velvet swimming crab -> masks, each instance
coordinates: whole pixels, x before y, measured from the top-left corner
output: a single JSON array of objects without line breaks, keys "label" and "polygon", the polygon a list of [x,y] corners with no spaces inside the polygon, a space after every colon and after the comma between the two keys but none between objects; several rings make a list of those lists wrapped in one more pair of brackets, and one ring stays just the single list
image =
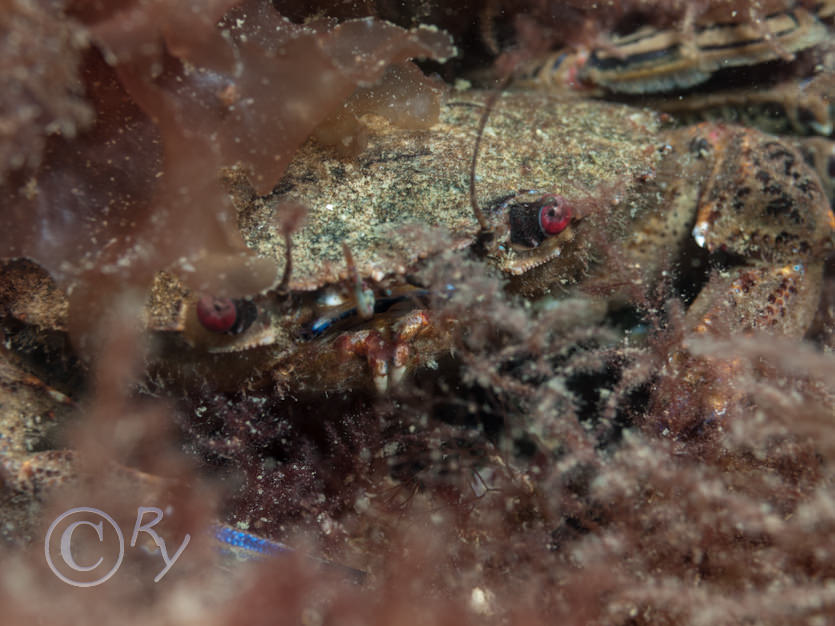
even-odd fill
[{"label": "velvet swimming crab", "polygon": [[[704,124],[682,129],[666,127],[665,116],[643,108],[591,99],[589,91],[545,93],[540,88],[544,71],[578,66],[562,61],[539,67],[537,90],[512,90],[492,104],[489,92],[454,91],[445,96],[438,123],[429,129],[403,129],[376,115],[366,114],[367,145],[351,159],[309,140],[270,194],[258,198],[241,172],[226,172],[244,238],[255,253],[285,263],[283,281],[270,292],[236,300],[191,293],[167,273],[157,277],[146,313],[147,324],[161,340],[150,366],[154,376],[188,373],[233,388],[274,382],[282,392],[336,390],[360,387],[391,388],[410,370],[429,365],[454,348],[454,334],[466,331],[466,321],[435,314],[439,302],[456,296],[458,278],[428,281],[423,271],[444,254],[461,254],[481,259],[507,278],[508,291],[531,297],[628,281],[645,292],[665,269],[674,269],[678,251],[689,242],[733,262],[708,283],[691,309],[691,328],[704,327],[712,306],[737,301],[738,325],[801,335],[815,309],[822,261],[831,245],[832,216],[821,188],[831,189],[831,144],[798,153],[796,143],[741,126]],[[627,82],[630,75],[669,76],[671,67],[690,70],[652,83],[690,85],[716,69],[700,56],[718,42],[718,54],[755,63],[821,43],[833,3],[819,3],[811,13],[803,8],[768,16],[757,32],[739,23],[699,26],[691,33],[652,32],[618,39],[583,66],[581,78],[607,87]],[[304,223],[292,232],[281,224],[302,206],[307,213]]]},{"label": "velvet swimming crab", "polygon": [[[744,127],[705,124],[683,129],[664,128],[661,116],[645,109],[596,101],[567,101],[552,94],[523,91],[503,93],[488,119],[473,179],[475,211],[471,208],[470,169],[474,145],[490,94],[467,90],[447,95],[438,124],[429,130],[404,130],[372,115],[367,147],[352,161],[310,141],[299,151],[285,176],[268,196],[257,197],[238,172],[228,176],[238,206],[240,226],[249,246],[259,254],[292,263],[278,290],[238,301],[186,293],[170,277],[158,280],[149,314],[157,327],[169,331],[156,368],[160,375],[182,367],[230,385],[255,385],[272,380],[281,391],[334,390],[373,386],[384,392],[415,368],[429,366],[454,347],[453,333],[466,331],[466,321],[434,315],[433,302],[457,295],[455,281],[427,284],[420,270],[442,254],[468,254],[482,259],[508,278],[508,290],[530,297],[606,282],[613,261],[643,288],[653,283],[687,241],[734,258],[733,269],[712,278],[691,308],[693,329],[708,327],[717,307],[733,307],[737,328],[759,328],[795,336],[802,335],[817,307],[822,263],[831,244],[833,217],[818,175],[788,142]],[[276,217],[300,204],[309,210],[304,223],[287,241]]]},{"label": "velvet swimming crab", "polygon": [[[276,292],[237,303],[213,304],[192,295],[179,307],[170,308],[171,297],[154,297],[171,315],[160,325],[178,331],[173,353],[198,363],[207,375],[218,370],[240,380],[241,367],[252,381],[253,364],[284,387],[337,389],[372,384],[382,391],[400,379],[408,369],[427,364],[451,348],[450,334],[458,322],[431,320],[430,302],[435,298],[455,297],[455,285],[421,284],[420,268],[443,252],[473,250],[513,277],[515,288],[526,293],[542,292],[555,283],[567,285],[579,279],[593,259],[593,246],[606,226],[606,238],[619,239],[629,227],[627,216],[647,210],[637,198],[643,192],[654,195],[648,182],[659,159],[658,118],[651,112],[601,103],[561,104],[549,95],[532,93],[504,94],[485,129],[475,178],[482,225],[470,207],[470,162],[488,94],[483,92],[451,93],[443,104],[439,123],[430,130],[399,129],[379,118],[365,120],[371,128],[366,149],[354,160],[343,159],[312,141],[300,150],[285,176],[267,197],[255,197],[239,175],[231,182],[244,238],[257,253],[284,260],[287,246],[274,216],[288,206],[303,205],[309,210],[303,225],[292,236],[290,279]],[[565,201],[571,195],[590,199],[591,190],[602,185],[623,214],[605,218],[599,202]],[[209,330],[217,310],[225,308],[248,318],[243,327]],[[192,359],[195,352],[208,353],[208,359]],[[556,273],[551,266],[558,259],[563,269]],[[183,352],[180,337],[194,349]]]}]

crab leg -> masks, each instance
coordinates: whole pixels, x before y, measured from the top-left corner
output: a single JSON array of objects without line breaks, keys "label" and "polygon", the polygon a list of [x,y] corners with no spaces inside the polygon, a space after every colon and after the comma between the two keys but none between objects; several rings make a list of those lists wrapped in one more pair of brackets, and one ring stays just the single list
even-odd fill
[{"label": "crab leg", "polygon": [[824,254],[832,247],[835,219],[817,174],[791,145],[769,135],[748,129],[710,124],[703,124],[677,132],[672,143],[678,147],[686,171],[695,172],[693,193],[683,192],[680,184],[671,198],[670,210],[678,210],[682,202],[695,200],[697,212],[692,234],[697,244],[712,254],[722,253],[725,268],[715,271],[685,315],[683,344],[672,353],[666,375],[680,384],[663,392],[659,404],[672,400],[671,394],[699,398],[706,416],[721,416],[742,399],[745,390],[721,383],[725,380],[738,380],[740,371],[752,364],[741,358],[715,358],[709,355],[693,356],[687,348],[688,342],[703,337],[723,337],[767,331],[769,335],[802,338],[812,321],[819,303]]}]

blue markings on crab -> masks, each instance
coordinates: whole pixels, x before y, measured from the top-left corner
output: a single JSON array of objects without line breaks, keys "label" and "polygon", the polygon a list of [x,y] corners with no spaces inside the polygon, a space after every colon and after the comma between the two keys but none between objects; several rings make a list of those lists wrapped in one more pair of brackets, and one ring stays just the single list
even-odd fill
[{"label": "blue markings on crab", "polygon": [[[363,315],[357,306],[352,306],[335,310],[331,313],[319,317],[310,324],[303,326],[299,334],[300,339],[309,340],[319,338],[329,332],[354,328],[368,321],[367,317]],[[416,306],[425,306],[432,295],[447,297],[456,289],[452,284],[446,284],[444,288],[445,293],[441,294],[425,288],[414,288],[406,293],[394,294],[388,294],[374,299],[373,308],[373,315],[386,313],[399,304],[411,301]]]},{"label": "blue markings on crab", "polygon": [[563,61],[567,58],[568,54],[565,52],[559,54],[553,61],[551,65],[551,70],[556,71],[562,65]]}]

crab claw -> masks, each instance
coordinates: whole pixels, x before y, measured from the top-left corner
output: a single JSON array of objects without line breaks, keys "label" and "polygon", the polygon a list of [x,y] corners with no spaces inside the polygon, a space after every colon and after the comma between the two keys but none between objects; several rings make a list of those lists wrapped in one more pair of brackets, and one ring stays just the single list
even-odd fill
[{"label": "crab claw", "polygon": [[382,394],[398,386],[406,375],[410,358],[413,354],[410,344],[423,330],[429,327],[430,321],[426,311],[418,310],[410,313],[398,321],[390,338],[386,339],[378,329],[365,329],[344,334],[338,340],[337,349],[344,357],[357,356],[366,357],[375,389]]}]

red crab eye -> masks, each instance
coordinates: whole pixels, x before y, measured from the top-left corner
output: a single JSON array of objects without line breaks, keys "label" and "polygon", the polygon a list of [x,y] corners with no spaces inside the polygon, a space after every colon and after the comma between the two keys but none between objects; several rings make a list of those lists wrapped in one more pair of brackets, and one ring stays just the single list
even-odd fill
[{"label": "red crab eye", "polygon": [[208,330],[219,333],[224,333],[229,331],[234,327],[237,317],[237,313],[234,301],[229,298],[216,298],[212,296],[204,296],[199,299],[196,309],[198,319],[203,326]]},{"label": "red crab eye", "polygon": [[554,194],[545,194],[526,202],[526,196],[530,197],[536,192],[530,191],[518,195],[511,201],[501,206],[507,208],[510,231],[510,242],[516,247],[522,249],[532,249],[537,247],[549,238],[557,235],[564,231],[571,222],[574,211],[570,203],[562,196]]},{"label": "red crab eye", "polygon": [[539,225],[543,233],[549,236],[557,235],[563,231],[567,227],[571,220],[572,214],[571,208],[564,198],[560,196],[550,196],[545,204],[541,207],[538,215]]},{"label": "red crab eye", "polygon": [[228,298],[218,298],[207,295],[200,298],[197,303],[196,312],[199,321],[209,332],[237,334],[246,330],[257,318],[257,309],[254,303],[246,299],[235,300]]}]

